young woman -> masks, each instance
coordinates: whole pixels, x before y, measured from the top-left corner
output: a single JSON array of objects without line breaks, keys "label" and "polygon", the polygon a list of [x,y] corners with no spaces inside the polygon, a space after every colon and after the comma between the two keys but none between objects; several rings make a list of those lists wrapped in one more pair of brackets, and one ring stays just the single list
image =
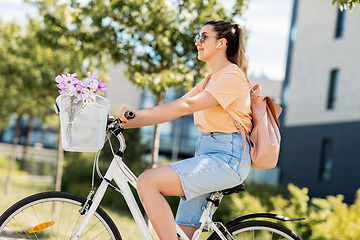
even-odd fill
[{"label": "young woman", "polygon": [[[245,180],[250,170],[251,163],[248,143],[243,143],[242,138],[229,114],[244,126],[246,132],[250,132],[252,128],[250,104],[250,87],[246,80],[247,66],[243,32],[239,26],[222,20],[206,22],[195,42],[198,52],[198,59],[204,61],[210,66],[212,73],[195,86],[192,90],[177,100],[147,109],[134,110],[135,118],[128,121],[123,114],[130,109],[124,107],[118,116],[121,120],[124,128],[133,128],[157,124],[173,120],[187,114],[194,113],[194,122],[202,133],[197,142],[195,157],[155,168],[146,171],[139,176],[137,184],[137,190],[143,205],[158,235],[161,240],[178,240],[172,212],[164,196],[180,196],[181,199],[176,217],[176,221],[188,236],[191,239],[200,218],[202,211],[201,207],[206,205],[206,199],[211,192],[236,186]],[[246,150],[244,156],[243,151],[244,146]]]}]

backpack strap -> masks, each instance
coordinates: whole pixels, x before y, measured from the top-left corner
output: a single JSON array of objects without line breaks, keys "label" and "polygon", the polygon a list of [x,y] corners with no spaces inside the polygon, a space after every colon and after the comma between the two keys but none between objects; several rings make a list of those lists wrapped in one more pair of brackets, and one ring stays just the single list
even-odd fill
[{"label": "backpack strap", "polygon": [[244,145],[243,148],[243,152],[240,164],[240,168],[241,167],[242,161],[244,157],[245,153],[245,148],[246,150],[245,144],[247,140],[248,143],[250,148],[251,144],[251,143],[248,135],[245,130],[244,126],[239,122],[236,120],[229,114],[233,121],[236,127],[240,133],[242,137],[243,145]]},{"label": "backpack strap", "polygon": [[[230,115],[230,113],[228,112],[238,131],[239,131],[242,137],[243,145],[244,143],[242,158],[241,157],[240,167],[242,163],[242,159],[244,158],[246,146],[245,148],[245,141],[247,141],[249,145],[249,147],[251,147],[251,143],[248,135],[243,125]],[[258,89],[261,90],[261,86],[260,88],[259,85],[254,86],[254,89],[251,85],[246,75],[245,76],[250,89],[251,90],[254,97],[257,99],[260,91],[257,91]]]}]

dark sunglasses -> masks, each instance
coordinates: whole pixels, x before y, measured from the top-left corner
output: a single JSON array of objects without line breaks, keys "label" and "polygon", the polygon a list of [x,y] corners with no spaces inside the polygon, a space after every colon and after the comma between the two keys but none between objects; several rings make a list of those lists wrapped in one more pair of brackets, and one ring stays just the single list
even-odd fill
[{"label": "dark sunglasses", "polygon": [[202,34],[197,35],[195,39],[195,41],[196,43],[199,39],[202,44],[204,42],[206,37],[208,36],[204,35],[204,33],[200,33]]},{"label": "dark sunglasses", "polygon": [[202,33],[198,35],[197,35],[195,39],[195,41],[196,43],[199,39],[202,44],[204,42],[206,37],[215,37],[213,36],[208,36],[203,33]]}]

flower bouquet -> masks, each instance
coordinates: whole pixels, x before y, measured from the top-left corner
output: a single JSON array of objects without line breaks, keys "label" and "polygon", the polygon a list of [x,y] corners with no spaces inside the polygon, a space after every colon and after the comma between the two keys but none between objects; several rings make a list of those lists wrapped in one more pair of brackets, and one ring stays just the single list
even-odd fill
[{"label": "flower bouquet", "polygon": [[101,79],[97,81],[98,75],[95,73],[88,72],[88,77],[83,80],[78,79],[76,74],[59,75],[55,78],[60,95],[56,100],[60,115],[61,131],[63,148],[67,151],[90,152],[95,152],[99,150],[103,147],[106,129],[107,116],[109,111],[109,101],[97,94],[102,93],[107,90],[106,85]]}]

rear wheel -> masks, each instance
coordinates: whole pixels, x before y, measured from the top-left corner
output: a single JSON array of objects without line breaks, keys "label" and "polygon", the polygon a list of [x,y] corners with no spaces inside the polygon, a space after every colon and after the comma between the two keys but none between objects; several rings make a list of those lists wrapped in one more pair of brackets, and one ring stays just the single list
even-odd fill
[{"label": "rear wheel", "polygon": [[[28,197],[16,203],[0,216],[0,240],[7,239],[70,239],[76,230],[83,217],[79,212],[86,199],[78,195],[62,192],[47,192],[43,193],[37,194]],[[120,234],[116,226],[109,216],[99,206],[80,239],[106,239],[121,240]]]},{"label": "rear wheel", "polygon": [[[232,226],[228,227],[228,230],[234,239],[253,240],[278,240],[282,239],[297,240],[301,240],[301,238],[295,233],[289,229],[281,225],[272,222],[262,221],[245,221],[247,222],[242,222],[235,224]],[[208,239],[220,240],[220,237],[214,232]]]}]

